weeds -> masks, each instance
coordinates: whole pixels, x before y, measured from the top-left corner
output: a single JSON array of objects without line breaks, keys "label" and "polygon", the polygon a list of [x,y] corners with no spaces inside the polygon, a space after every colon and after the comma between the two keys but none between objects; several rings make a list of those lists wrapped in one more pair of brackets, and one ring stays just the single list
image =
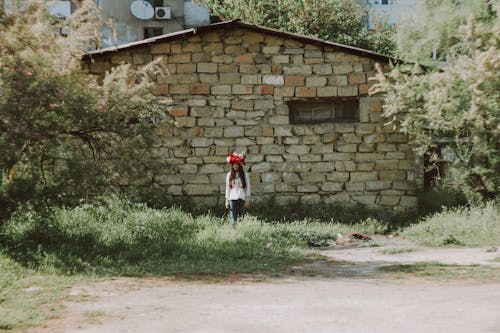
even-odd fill
[{"label": "weeds", "polygon": [[420,223],[408,227],[402,231],[402,236],[420,245],[425,246],[492,246],[500,244],[500,216],[499,206],[490,203],[483,206],[468,207],[462,207],[446,210],[440,213],[435,214],[425,218]]}]

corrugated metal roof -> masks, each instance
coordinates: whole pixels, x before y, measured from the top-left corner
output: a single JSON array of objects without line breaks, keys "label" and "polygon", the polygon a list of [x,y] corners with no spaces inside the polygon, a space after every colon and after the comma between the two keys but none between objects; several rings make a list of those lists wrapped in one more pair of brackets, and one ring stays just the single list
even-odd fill
[{"label": "corrugated metal roof", "polygon": [[314,44],[320,46],[329,46],[341,49],[346,52],[366,57],[384,61],[390,61],[398,63],[404,62],[402,60],[368,50],[328,41],[320,39],[292,33],[257,25],[242,22],[239,20],[231,20],[200,27],[192,28],[162,35],[130,43],[124,44],[114,47],[109,47],[89,52],[83,57],[83,60],[88,60],[102,56],[118,52],[142,47],[158,43],[166,42],[199,34],[210,31],[231,28],[244,28],[265,34],[274,35],[294,39],[306,43]]}]

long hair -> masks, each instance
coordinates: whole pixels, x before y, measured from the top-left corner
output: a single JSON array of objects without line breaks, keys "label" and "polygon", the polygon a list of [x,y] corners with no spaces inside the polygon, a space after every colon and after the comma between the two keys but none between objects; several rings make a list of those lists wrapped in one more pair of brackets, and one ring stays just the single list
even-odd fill
[{"label": "long hair", "polygon": [[[244,173],[243,166],[240,166],[238,169],[239,178],[241,179],[243,189],[244,188],[246,188],[245,171]],[[231,172],[229,180],[229,185],[231,189],[233,186],[234,180],[236,176],[236,170],[233,168],[231,168]]]}]

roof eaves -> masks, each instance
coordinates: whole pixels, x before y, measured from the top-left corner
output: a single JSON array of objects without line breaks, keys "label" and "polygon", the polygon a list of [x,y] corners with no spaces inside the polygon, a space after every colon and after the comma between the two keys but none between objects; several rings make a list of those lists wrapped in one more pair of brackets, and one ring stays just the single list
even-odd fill
[{"label": "roof eaves", "polygon": [[198,27],[170,33],[150,38],[143,40],[97,50],[89,52],[83,56],[83,60],[89,60],[94,57],[98,57],[123,50],[138,48],[153,44],[159,42],[164,42],[173,40],[187,36],[220,29],[227,26],[234,25],[259,32],[265,32],[273,35],[295,39],[299,40],[306,43],[315,44],[321,46],[329,46],[339,48],[351,53],[380,60],[396,63],[404,63],[403,60],[395,58],[368,50],[328,41],[313,37],[306,36],[293,33],[287,32],[272,28],[241,22],[239,19],[215,23],[205,26]]}]

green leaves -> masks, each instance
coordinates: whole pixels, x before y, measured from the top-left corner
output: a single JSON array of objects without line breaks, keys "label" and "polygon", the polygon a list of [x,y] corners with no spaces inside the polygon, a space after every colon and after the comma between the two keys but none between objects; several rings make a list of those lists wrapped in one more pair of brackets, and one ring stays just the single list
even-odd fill
[{"label": "green leaves", "polygon": [[[487,6],[483,4],[482,10],[470,11],[475,15],[468,18],[452,15],[436,23],[436,17],[429,15],[416,32],[423,36],[427,30],[440,29],[446,23],[457,27],[452,35],[440,35],[439,44],[448,46],[449,62],[439,70],[431,66],[422,71],[409,70],[403,67],[395,68],[386,78],[381,71],[372,93],[383,92],[387,94],[384,108],[386,117],[406,133],[411,135],[419,145],[422,153],[434,148],[447,149],[456,157],[446,161],[450,176],[443,180],[449,185],[479,196],[485,200],[492,199],[500,193],[499,161],[500,151],[500,56],[500,23],[496,15],[500,9],[500,5],[496,5],[492,18],[488,19],[483,15]],[[447,1],[443,1],[438,9],[444,12],[462,4],[461,9],[468,8],[465,2],[454,2],[450,5]],[[402,54],[411,54],[412,48],[404,44],[400,44]],[[443,156],[436,155],[435,163],[443,160]],[[430,44],[430,40],[421,40],[417,38],[416,43],[423,42]],[[427,8],[431,12],[437,8]]]},{"label": "green leaves", "polygon": [[213,16],[217,16],[222,20],[240,19],[246,22],[326,40],[343,44],[364,48],[385,54],[391,54],[394,50],[394,44],[392,40],[393,31],[388,27],[385,31],[370,32],[366,29],[367,13],[363,11],[356,0],[326,0],[322,1],[300,0],[201,0],[197,1],[207,7]]},{"label": "green leaves", "polygon": [[[155,126],[151,120],[162,113],[151,92],[154,83],[149,78],[162,73],[158,60],[137,70],[125,65],[117,67],[107,74],[102,82],[82,70],[81,57],[92,44],[98,42],[104,24],[94,1],[82,1],[82,7],[65,22],[55,22],[46,12],[45,5],[32,3],[26,11],[0,17],[0,146],[3,157],[0,161],[0,174],[6,175],[0,186],[0,206],[7,208],[1,212],[0,219],[12,213],[20,203],[31,202],[37,207],[47,207],[53,204],[73,205],[111,191],[123,191],[133,182],[147,178],[148,171],[162,165],[151,156],[152,131]],[[55,33],[55,25],[63,25],[69,34],[66,38]]]}]

